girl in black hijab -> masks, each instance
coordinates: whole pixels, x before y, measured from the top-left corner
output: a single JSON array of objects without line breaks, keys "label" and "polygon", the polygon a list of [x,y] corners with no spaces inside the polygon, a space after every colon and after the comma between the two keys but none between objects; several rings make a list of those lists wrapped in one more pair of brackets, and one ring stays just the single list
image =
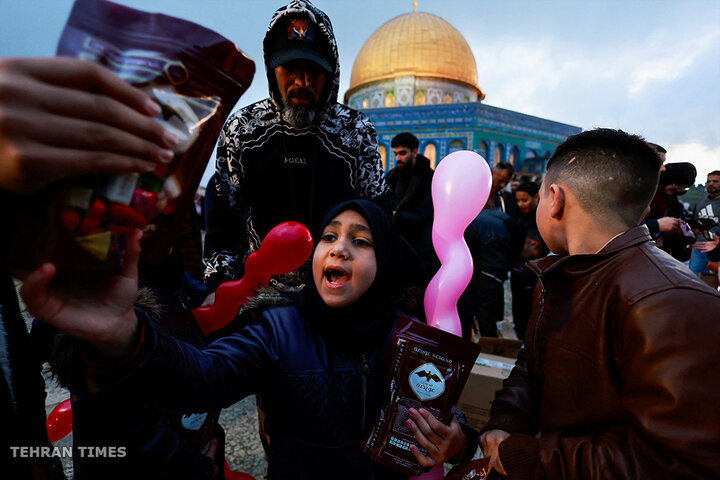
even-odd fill
[{"label": "girl in black hijab", "polygon": [[[386,339],[398,316],[402,295],[412,276],[412,270],[420,264],[413,252],[400,236],[392,217],[378,204],[366,199],[354,199],[338,204],[327,212],[314,236],[316,246],[313,258],[312,278],[308,279],[306,286],[294,300],[301,315],[322,335],[331,341],[345,341],[349,347],[358,350],[371,347]],[[316,271],[315,265],[326,248],[334,248],[324,244],[339,242],[335,235],[338,225],[332,225],[333,220],[349,211],[358,214],[367,222],[374,252],[376,267],[374,279],[369,287],[361,296],[348,305],[337,307],[329,306],[319,292],[325,279],[322,270]],[[331,257],[335,254],[330,252],[330,265],[338,263]],[[330,224],[330,236],[326,235]],[[354,234],[362,236],[361,232]]]},{"label": "girl in black hijab", "polygon": [[[132,301],[137,289],[126,288],[98,301],[71,304],[68,298],[45,317],[41,308],[53,294],[43,290],[51,276],[39,271],[36,279],[30,278],[27,298],[41,317],[63,330],[79,333],[105,356],[109,339],[112,344],[133,346],[133,338],[141,339],[133,355],[120,361],[130,369],[119,383],[112,378],[93,377],[92,385],[104,385],[101,393],[89,391],[85,382],[69,386],[78,399],[94,395],[119,395],[123,402],[149,401],[164,408],[195,412],[227,406],[253,393],[262,398],[266,415],[263,424],[269,430],[267,479],[296,479],[395,480],[403,477],[370,459],[362,452],[362,444],[387,398],[387,371],[388,349],[396,321],[402,314],[397,307],[400,290],[413,279],[411,253],[396,231],[391,215],[369,200],[351,200],[332,208],[322,221],[313,258],[313,279],[292,303],[264,308],[253,322],[233,334],[223,337],[201,350],[156,330],[140,311],[133,314]],[[429,426],[436,420],[422,410],[411,413],[419,444],[432,454],[432,462],[441,463],[465,451],[472,453],[476,444],[455,421],[450,425]],[[166,462],[165,450],[154,435],[138,447],[128,451],[128,462]],[[132,245],[133,261],[139,253],[138,243]]]}]

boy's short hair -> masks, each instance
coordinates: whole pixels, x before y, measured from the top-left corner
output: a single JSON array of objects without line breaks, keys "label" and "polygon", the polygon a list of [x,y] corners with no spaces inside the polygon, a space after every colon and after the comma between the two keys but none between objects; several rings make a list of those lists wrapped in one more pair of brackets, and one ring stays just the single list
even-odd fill
[{"label": "boy's short hair", "polygon": [[606,218],[619,218],[629,226],[637,225],[650,202],[657,188],[662,160],[656,151],[640,137],[618,130],[600,128],[571,136],[564,142],[558,146],[548,162],[545,180],[545,188],[554,183],[561,183],[569,188],[585,211]]},{"label": "boy's short hair", "polygon": [[539,190],[539,185],[534,182],[523,182],[517,186],[516,191],[521,191],[526,192],[529,196],[533,197],[533,196],[538,194]]},{"label": "boy's short hair", "polygon": [[720,176],[720,170],[715,170],[710,172],[706,175],[709,177],[710,176]]},{"label": "boy's short hair", "polygon": [[667,153],[667,150],[663,147],[657,144],[648,142],[648,145],[656,151],[656,152],[661,153]]},{"label": "boy's short hair", "polygon": [[394,137],[391,142],[391,148],[402,147],[406,147],[412,150],[419,148],[419,142],[418,138],[414,135],[408,132],[402,132]]}]

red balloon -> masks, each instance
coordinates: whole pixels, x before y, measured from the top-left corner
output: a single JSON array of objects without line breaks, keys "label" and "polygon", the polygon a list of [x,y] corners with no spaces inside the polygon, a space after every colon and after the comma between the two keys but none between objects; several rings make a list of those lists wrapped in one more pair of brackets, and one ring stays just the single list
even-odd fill
[{"label": "red balloon", "polygon": [[224,468],[224,476],[226,480],[255,480],[255,478],[250,475],[245,473],[232,471],[229,466],[227,459],[225,459]]},{"label": "red balloon", "polygon": [[60,403],[51,411],[46,420],[47,431],[50,442],[55,442],[67,436],[72,430],[72,416],[71,401],[69,398]]},{"label": "red balloon", "polygon": [[252,297],[261,286],[269,283],[271,276],[287,273],[300,267],[311,254],[313,245],[312,236],[306,227],[300,223],[291,221],[279,224],[272,229],[263,240],[259,249],[251,253],[246,259],[244,276],[240,280],[226,282],[220,285],[215,293],[215,303],[210,306],[195,308],[192,313],[205,337],[211,332],[228,324],[236,315],[240,307]]}]

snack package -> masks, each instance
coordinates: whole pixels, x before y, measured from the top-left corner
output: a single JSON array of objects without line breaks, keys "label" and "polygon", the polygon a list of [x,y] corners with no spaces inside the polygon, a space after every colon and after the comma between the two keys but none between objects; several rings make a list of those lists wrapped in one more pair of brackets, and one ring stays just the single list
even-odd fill
[{"label": "snack package", "polygon": [[446,474],[443,478],[443,480],[501,480],[506,479],[506,476],[500,474],[496,471],[490,468],[489,463],[489,458],[481,458],[465,464],[457,465]]},{"label": "snack package", "polygon": [[454,415],[457,402],[480,350],[480,346],[444,331],[404,317],[399,319],[390,349],[388,362],[389,400],[381,411],[379,419],[364,442],[364,451],[373,460],[408,476],[417,475],[426,470],[417,461],[408,447],[413,444],[426,454],[405,422],[410,418],[408,410],[424,408],[444,424],[448,425]]},{"label": "snack package", "polygon": [[76,0],[56,51],[59,56],[72,56],[100,63],[129,83],[143,90],[161,106],[162,112],[157,120],[180,140],[174,150],[175,156],[169,164],[159,164],[154,172],[122,175],[101,175],[71,179],[51,186],[28,200],[12,240],[14,271],[19,272],[34,269],[42,262],[51,261],[58,265],[58,282],[67,279],[91,283],[119,270],[129,233],[135,228],[143,229],[143,262],[160,262],[168,255],[182,217],[191,206],[199,183],[225,120],[241,95],[249,86],[255,71],[254,63],[231,42],[214,32],[191,22],[160,14],[147,13],[103,0]]}]

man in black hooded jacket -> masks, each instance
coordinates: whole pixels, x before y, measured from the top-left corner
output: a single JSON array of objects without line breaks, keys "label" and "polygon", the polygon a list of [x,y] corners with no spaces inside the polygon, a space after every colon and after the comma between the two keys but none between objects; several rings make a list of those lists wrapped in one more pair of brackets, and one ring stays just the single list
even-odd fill
[{"label": "man in black hooded jacket", "polygon": [[[217,186],[215,199],[208,215],[208,227],[205,242],[205,282],[213,293],[219,284],[242,276],[245,256],[260,247],[262,240],[272,227],[284,221],[298,221],[312,230],[328,208],[342,200],[354,197],[378,198],[386,193],[387,187],[383,175],[374,127],[365,115],[338,103],[339,65],[335,37],[328,17],[306,0],[294,0],[274,13],[263,43],[270,97],[236,112],[227,121],[218,143],[216,172]],[[302,275],[290,275],[272,283],[281,290],[292,291],[302,288]]]},{"label": "man in black hooded jacket", "polygon": [[433,216],[433,207],[431,193],[432,179],[434,172],[430,165],[430,160],[418,153],[419,141],[414,135],[408,132],[404,132],[397,135],[392,139],[391,144],[396,160],[396,166],[387,173],[386,180],[391,192],[393,215],[402,235],[415,250],[422,262],[426,274],[430,276],[436,272],[439,267],[439,263],[433,247],[431,235]]}]

